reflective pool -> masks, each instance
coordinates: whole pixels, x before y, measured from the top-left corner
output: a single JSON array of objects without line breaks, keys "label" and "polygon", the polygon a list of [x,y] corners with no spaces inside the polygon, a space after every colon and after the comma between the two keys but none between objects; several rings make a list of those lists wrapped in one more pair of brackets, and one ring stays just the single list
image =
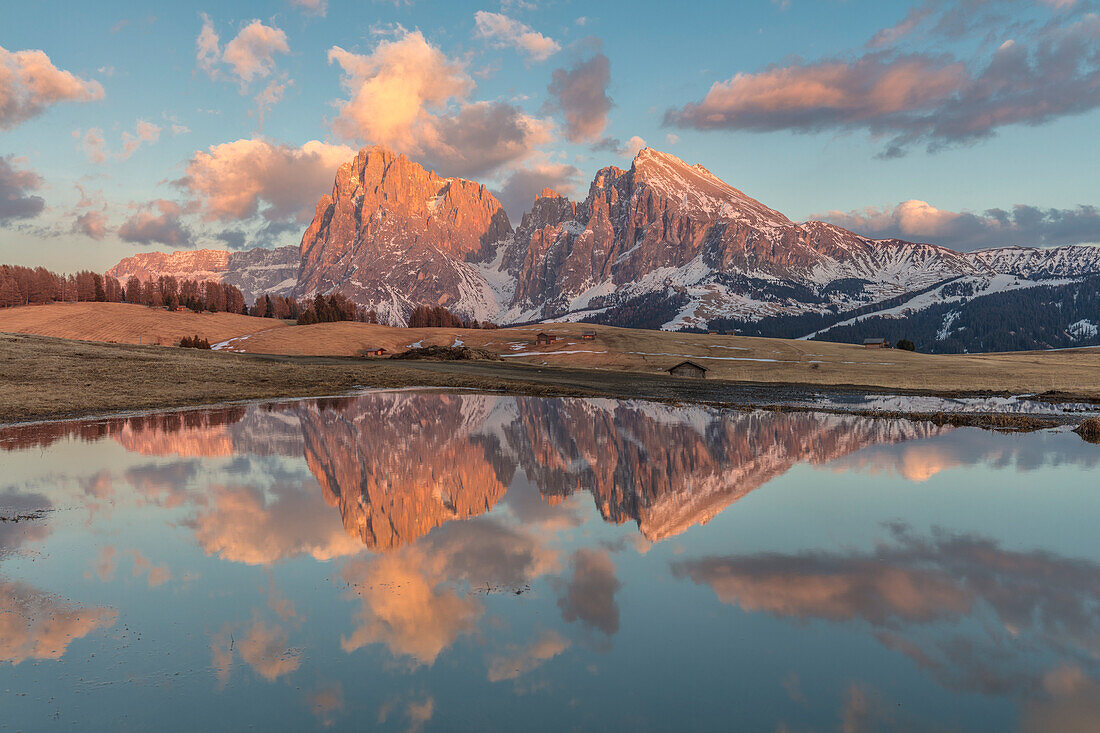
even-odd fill
[{"label": "reflective pool", "polygon": [[400,391],[357,396],[0,429],[0,727],[12,730],[379,729],[383,730],[588,729],[651,730],[1088,730],[1100,719],[1100,449],[1065,431],[1011,435],[904,421],[807,412],[745,412],[647,403]]}]

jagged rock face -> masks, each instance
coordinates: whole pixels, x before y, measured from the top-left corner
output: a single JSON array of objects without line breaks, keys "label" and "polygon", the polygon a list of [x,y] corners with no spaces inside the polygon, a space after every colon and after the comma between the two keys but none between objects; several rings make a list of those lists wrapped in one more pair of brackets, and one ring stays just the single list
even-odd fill
[{"label": "jagged rock face", "polygon": [[[532,228],[526,216],[503,263],[513,266],[517,281],[512,311],[518,318],[551,317],[590,307],[590,299],[615,295],[620,301],[648,291],[666,289],[696,290],[697,299],[725,273],[784,280],[818,287],[837,279],[854,277],[889,282],[895,294],[926,286],[950,276],[973,273],[981,268],[958,253],[932,245],[916,245],[896,240],[874,241],[820,221],[799,225],[724,182],[699,165],[691,166],[670,155],[644,148],[635,159],[630,170],[606,167],[597,174],[583,204],[566,206],[559,198],[534,202]],[[730,296],[718,284],[711,288],[710,315],[730,314]]]},{"label": "jagged rock face", "polygon": [[299,261],[297,247],[286,246],[273,249],[257,248],[230,253],[228,267],[222,278],[222,282],[238,287],[250,303],[257,296],[263,294],[290,295],[297,282],[297,273]]},{"label": "jagged rock face", "polygon": [[[346,531],[374,551],[386,551],[410,544],[444,524],[489,512],[507,493],[519,468],[550,505],[577,492],[588,492],[606,521],[635,523],[651,542],[669,538],[707,521],[749,493],[801,463],[823,464],[870,446],[928,438],[952,429],[928,423],[809,413],[733,413],[700,406],[672,407],[650,403],[405,393],[381,393],[275,408],[252,407],[228,429],[237,452],[304,456],[326,502],[340,513]],[[201,425],[214,436],[226,433],[217,421]],[[258,430],[278,437],[278,441],[256,440]],[[184,431],[178,437],[190,447],[194,437]],[[150,445],[158,449],[168,444],[159,435]]]},{"label": "jagged rock face", "polygon": [[492,291],[472,262],[492,257],[495,244],[511,236],[511,225],[498,200],[482,185],[464,179],[444,178],[383,147],[361,149],[355,159],[339,167],[332,193],[320,198],[314,218],[302,238],[296,295],[300,297],[337,290],[366,307],[375,309],[384,320],[400,324],[416,304],[441,305],[467,317],[488,318],[499,309]]},{"label": "jagged rock face", "polygon": [[168,253],[156,252],[142,253],[123,259],[106,273],[124,284],[132,276],[144,282],[164,276],[201,281],[216,281],[234,285],[239,288],[247,301],[252,302],[259,293],[289,294],[297,281],[298,253],[297,247],[282,247],[274,249],[257,248],[236,252],[209,249],[178,251]]},{"label": "jagged rock face", "polygon": [[873,240],[824,222],[796,223],[714,176],[705,168],[648,148],[639,152],[628,170],[608,166],[597,173],[583,202],[573,202],[548,189],[540,193],[514,233],[499,202],[480,183],[441,177],[386,148],[365,148],[339,169],[332,192],[321,197],[299,249],[229,253],[209,250],[144,254],[124,260],[110,272],[123,280],[132,273],[145,279],[161,275],[220,280],[238,285],[250,300],[258,292],[292,292],[300,298],[338,290],[391,324],[402,325],[415,305],[441,305],[463,316],[505,324],[561,317],[573,319],[605,311],[616,325],[663,327],[705,326],[716,317],[752,322],[770,316],[816,314],[842,320],[839,314],[899,296],[918,293],[961,275],[987,279],[1006,274],[1024,278],[1077,277],[1100,272],[1100,248],[1082,246],[1047,249],[1008,247],[963,254],[940,246],[895,240]]},{"label": "jagged rock face", "polygon": [[181,279],[212,280],[220,281],[221,277],[228,268],[229,251],[201,249],[168,253],[158,252],[141,253],[124,259],[105,273],[120,280],[123,284],[131,277],[136,277],[143,281],[154,280],[162,276],[173,276]]}]

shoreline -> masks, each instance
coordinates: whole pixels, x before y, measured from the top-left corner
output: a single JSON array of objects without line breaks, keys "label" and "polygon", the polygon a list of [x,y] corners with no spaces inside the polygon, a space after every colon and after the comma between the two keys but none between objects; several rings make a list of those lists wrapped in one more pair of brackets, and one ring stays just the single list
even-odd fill
[{"label": "shoreline", "polygon": [[195,350],[77,341],[47,337],[3,334],[0,338],[4,392],[0,395],[0,428],[82,420],[103,420],[145,414],[277,401],[346,396],[371,389],[462,389],[519,396],[599,398],[648,401],[669,404],[698,404],[719,409],[820,412],[873,418],[900,419],[1001,430],[1032,430],[1078,423],[1084,416],[1071,413],[1038,414],[992,410],[978,411],[839,408],[830,404],[813,405],[814,398],[871,396],[924,397],[951,399],[1015,397],[1050,404],[1081,402],[1100,407],[1097,397],[1061,392],[1044,395],[1010,393],[1004,390],[893,390],[877,386],[719,380],[689,380],[635,372],[525,365],[493,361],[408,361],[339,357],[224,354]]}]

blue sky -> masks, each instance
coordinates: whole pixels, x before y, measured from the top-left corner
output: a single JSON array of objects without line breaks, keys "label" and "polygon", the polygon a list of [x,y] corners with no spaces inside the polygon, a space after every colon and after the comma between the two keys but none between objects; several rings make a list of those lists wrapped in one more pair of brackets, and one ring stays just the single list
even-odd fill
[{"label": "blue sky", "polygon": [[387,143],[445,174],[475,178],[499,192],[514,223],[542,184],[582,198],[594,171],[607,164],[626,167],[641,142],[706,166],[732,184],[797,220],[821,216],[871,236],[899,236],[966,249],[997,244],[1046,245],[1100,242],[1100,153],[1100,12],[1093,0],[949,0],[919,3],[806,0],[705,3],[523,1],[497,3],[286,0],[210,3],[66,2],[42,0],[3,9],[0,44],[0,262],[45,265],[55,269],[106,268],[125,255],[152,249],[296,245],[317,198],[329,189],[337,162],[366,143]]}]

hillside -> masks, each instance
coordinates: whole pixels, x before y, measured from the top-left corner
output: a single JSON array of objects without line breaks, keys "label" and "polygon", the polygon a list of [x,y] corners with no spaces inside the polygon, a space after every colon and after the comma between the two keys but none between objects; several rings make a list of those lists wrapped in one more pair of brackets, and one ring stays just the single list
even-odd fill
[{"label": "hillside", "polygon": [[163,309],[125,303],[78,302],[28,306],[0,309],[0,332],[31,334],[81,340],[131,344],[173,345],[185,336],[198,335],[213,342],[287,326],[284,321],[225,313],[196,313],[185,309],[172,312]]}]

